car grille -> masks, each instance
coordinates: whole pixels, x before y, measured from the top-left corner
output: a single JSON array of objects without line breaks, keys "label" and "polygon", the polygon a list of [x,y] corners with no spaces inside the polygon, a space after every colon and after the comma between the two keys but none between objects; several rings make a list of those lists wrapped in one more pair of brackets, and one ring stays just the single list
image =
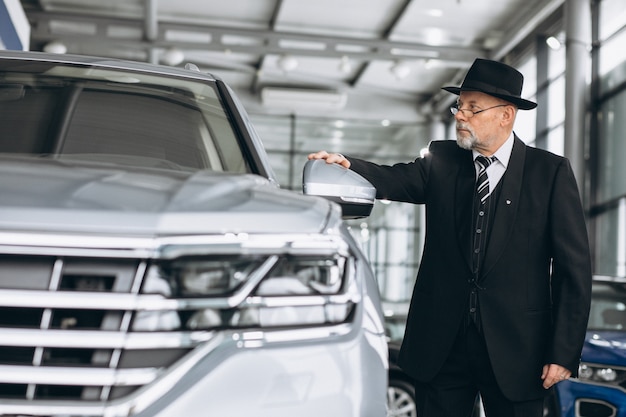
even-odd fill
[{"label": "car grille", "polygon": [[[169,389],[202,358],[218,346],[234,346],[232,350],[297,340],[323,340],[349,334],[354,310],[360,299],[358,287],[354,285],[355,268],[344,241],[336,237],[296,237],[284,242],[275,236],[258,236],[259,247],[247,235],[243,243],[233,236],[186,237],[163,239],[124,239],[98,237],[40,236],[0,233],[0,416],[110,416],[127,415],[138,412],[137,400],[145,407]],[[163,289],[163,273],[174,271],[181,265],[224,265],[224,272],[240,267],[248,272],[241,282],[207,279],[209,295],[191,296],[172,286]],[[285,277],[293,290],[294,281],[288,272],[290,266],[299,267],[318,292],[294,295],[280,292]],[[325,276],[341,278],[323,284]],[[208,273],[191,276],[203,278],[215,276]],[[241,278],[241,273],[219,275]],[[283,311],[288,311],[290,319],[286,321]],[[304,285],[294,287],[302,292]]]},{"label": "car grille", "polygon": [[63,256],[1,255],[0,263],[0,399],[51,399],[104,401],[119,398],[154,380],[161,369],[166,368],[189,352],[198,343],[191,340],[189,333],[180,332],[141,334],[131,334],[128,329],[136,310],[119,307],[136,305],[141,280],[146,267],[145,261],[134,259],[118,259]]}]

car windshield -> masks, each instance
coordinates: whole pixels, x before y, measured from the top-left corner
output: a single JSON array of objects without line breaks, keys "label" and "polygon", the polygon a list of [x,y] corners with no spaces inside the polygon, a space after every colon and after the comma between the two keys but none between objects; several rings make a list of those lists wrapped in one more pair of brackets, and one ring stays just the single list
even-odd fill
[{"label": "car windshield", "polygon": [[594,282],[593,286],[591,307],[588,328],[589,330],[600,331],[626,331],[626,286],[623,284],[603,282]]},{"label": "car windshield", "polygon": [[215,83],[136,72],[86,66],[39,62],[7,62],[0,64],[0,153],[94,161],[105,164],[123,164],[135,166],[193,171],[202,169],[241,173],[250,171],[238,141],[216,89]]}]

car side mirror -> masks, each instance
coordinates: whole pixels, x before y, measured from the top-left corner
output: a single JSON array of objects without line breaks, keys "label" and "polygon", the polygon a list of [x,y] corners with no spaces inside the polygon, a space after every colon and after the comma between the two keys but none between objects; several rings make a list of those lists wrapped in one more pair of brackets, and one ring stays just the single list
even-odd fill
[{"label": "car side mirror", "polygon": [[303,194],[320,196],[337,203],[341,206],[343,219],[355,219],[369,216],[373,208],[376,196],[376,189],[372,184],[360,175],[338,164],[327,164],[325,160],[310,160],[305,163],[303,174]]}]

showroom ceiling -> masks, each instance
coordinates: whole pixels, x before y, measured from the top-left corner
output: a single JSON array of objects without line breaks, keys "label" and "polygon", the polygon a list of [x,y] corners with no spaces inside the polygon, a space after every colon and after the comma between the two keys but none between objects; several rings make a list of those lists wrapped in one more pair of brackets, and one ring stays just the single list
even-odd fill
[{"label": "showroom ceiling", "polygon": [[[290,99],[294,107],[299,99],[312,115],[345,111],[353,107],[360,115],[394,109],[397,118],[410,120],[431,107],[444,105],[449,98],[439,92],[443,85],[460,83],[462,75],[476,57],[501,58],[563,4],[563,0],[231,0],[21,0],[32,27],[30,49],[94,55],[176,65],[192,62],[201,69],[219,75],[236,90],[248,108],[258,112],[276,112],[266,100]],[[306,110],[284,108],[293,113]]]}]

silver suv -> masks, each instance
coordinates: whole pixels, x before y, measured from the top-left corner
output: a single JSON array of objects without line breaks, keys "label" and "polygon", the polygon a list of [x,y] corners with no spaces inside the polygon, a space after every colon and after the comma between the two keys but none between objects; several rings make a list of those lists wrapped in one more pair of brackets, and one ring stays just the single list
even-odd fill
[{"label": "silver suv", "polygon": [[[278,188],[264,150],[236,96],[220,79],[197,71],[94,58],[1,51],[0,56],[0,416],[126,416],[191,417],[197,416],[382,417],[386,413],[387,353],[378,290],[370,269],[342,220],[341,207],[325,198],[305,196]],[[362,207],[372,209],[370,198],[353,194],[345,209],[358,216]],[[305,181],[314,188],[335,174],[318,165],[323,174],[309,173]],[[349,187],[326,196],[335,199]]]}]

